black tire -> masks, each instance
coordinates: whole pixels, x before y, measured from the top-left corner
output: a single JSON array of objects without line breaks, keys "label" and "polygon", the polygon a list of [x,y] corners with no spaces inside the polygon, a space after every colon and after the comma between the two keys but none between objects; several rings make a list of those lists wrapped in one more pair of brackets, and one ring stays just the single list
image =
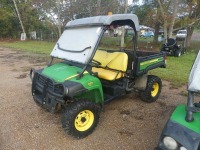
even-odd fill
[{"label": "black tire", "polygon": [[175,53],[175,57],[180,57],[181,55],[182,54],[180,50],[176,50]]},{"label": "black tire", "polygon": [[141,99],[145,102],[151,103],[156,101],[158,98],[160,94],[162,87],[162,82],[160,78],[156,76],[152,75],[148,75],[147,85],[145,90],[144,91],[140,91],[140,93],[139,94]]},{"label": "black tire", "polygon": [[99,120],[100,112],[101,108],[100,105],[97,104],[86,100],[80,100],[75,102],[74,102],[67,107],[65,111],[61,120],[63,129],[67,134],[72,136],[78,139],[84,138],[85,137],[92,133],[97,125]]}]

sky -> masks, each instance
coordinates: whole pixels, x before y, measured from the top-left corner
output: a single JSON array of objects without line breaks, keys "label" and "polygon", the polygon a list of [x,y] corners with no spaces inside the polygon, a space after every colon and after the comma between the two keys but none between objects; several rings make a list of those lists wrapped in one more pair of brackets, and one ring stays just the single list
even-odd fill
[{"label": "sky", "polygon": [[132,0],[128,0],[128,1],[129,6],[132,2]]},{"label": "sky", "polygon": [[[131,2],[134,0],[128,0],[128,3],[129,5],[133,3]],[[142,0],[139,0],[139,4],[142,4]]]}]

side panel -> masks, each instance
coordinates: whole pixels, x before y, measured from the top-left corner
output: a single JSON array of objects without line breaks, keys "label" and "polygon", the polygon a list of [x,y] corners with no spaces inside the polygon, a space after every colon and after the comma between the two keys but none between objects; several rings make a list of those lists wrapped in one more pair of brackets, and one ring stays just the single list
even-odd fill
[{"label": "side panel", "polygon": [[103,103],[104,101],[103,94],[102,85],[100,81],[97,77],[92,76],[89,74],[85,74],[81,79],[77,80],[76,77],[72,78],[70,81],[74,82],[79,83],[86,89],[87,89],[87,93],[86,91],[84,92],[80,92],[79,94],[75,95],[74,96],[74,97],[79,98],[86,98],[97,103]]},{"label": "side panel", "polygon": [[101,91],[98,89],[93,89],[95,90],[88,91],[74,97],[77,99],[87,99],[91,101],[96,103],[101,104],[103,105],[104,101],[102,98]]},{"label": "side panel", "polygon": [[146,73],[150,70],[160,67],[166,67],[165,59],[165,55],[161,53],[159,54],[157,54],[143,57],[139,57],[136,59],[136,63],[134,67],[135,67],[135,74],[138,76]]},{"label": "side panel", "polygon": [[162,57],[158,57],[160,58],[156,58],[149,60],[145,60],[145,61],[140,63],[140,67],[139,70],[142,71],[140,70],[145,70],[147,68],[160,62],[163,62],[164,58]]}]

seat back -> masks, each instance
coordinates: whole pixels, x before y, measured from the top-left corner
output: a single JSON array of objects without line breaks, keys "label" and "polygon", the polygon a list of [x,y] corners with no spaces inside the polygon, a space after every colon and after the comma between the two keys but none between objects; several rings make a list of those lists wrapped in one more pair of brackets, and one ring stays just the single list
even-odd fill
[{"label": "seat back", "polygon": [[117,56],[107,64],[107,66],[108,68],[124,72],[127,70],[128,58],[127,54],[122,52],[119,52]]},{"label": "seat back", "polygon": [[167,47],[172,47],[176,44],[176,40],[172,38],[169,38],[167,41]]},{"label": "seat back", "polygon": [[95,54],[94,59],[95,60],[101,63],[101,67],[107,68],[106,67],[109,69],[112,69],[125,72],[127,70],[128,58],[127,54],[123,52],[108,52],[100,50],[97,50]]},{"label": "seat back", "polygon": [[118,54],[117,52],[111,53],[106,52],[108,51],[98,50],[97,50],[95,54],[93,59],[101,63],[101,67],[106,67],[108,63],[114,59]]}]

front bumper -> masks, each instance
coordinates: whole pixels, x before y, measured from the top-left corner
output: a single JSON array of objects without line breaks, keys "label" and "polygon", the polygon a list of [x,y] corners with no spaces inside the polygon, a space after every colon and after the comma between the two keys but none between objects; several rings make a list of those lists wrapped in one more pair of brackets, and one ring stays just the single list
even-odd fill
[{"label": "front bumper", "polygon": [[57,84],[51,79],[41,74],[41,70],[36,71],[32,69],[30,73],[30,76],[32,80],[32,95],[35,102],[46,109],[51,112],[55,112],[56,110],[56,108],[59,103],[63,104],[66,102],[62,99],[65,97],[67,89],[66,91],[65,87],[61,84]]},{"label": "front bumper", "polygon": [[166,136],[172,137],[178,144],[178,149],[176,150],[179,150],[181,146],[185,147],[188,150],[200,150],[200,134],[197,133],[171,120],[169,120],[165,126],[162,133],[157,147],[156,150],[168,150],[163,143],[163,138]]}]

